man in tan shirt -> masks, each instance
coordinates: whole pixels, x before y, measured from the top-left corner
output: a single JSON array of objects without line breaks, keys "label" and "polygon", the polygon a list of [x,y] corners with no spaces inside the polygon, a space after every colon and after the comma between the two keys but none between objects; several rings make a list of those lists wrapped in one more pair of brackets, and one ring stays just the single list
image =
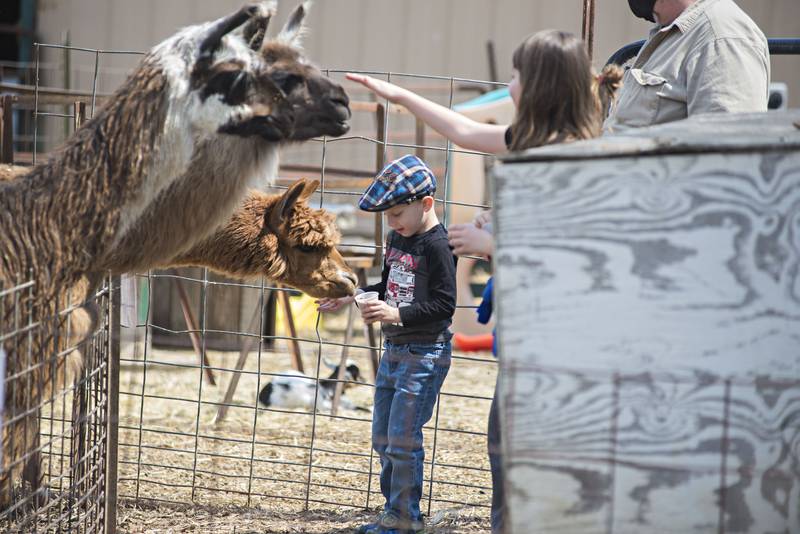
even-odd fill
[{"label": "man in tan shirt", "polygon": [[657,23],[632,66],[625,74],[621,91],[604,125],[605,134],[683,119],[696,114],[712,112],[754,112],[767,110],[770,65],[767,39],[755,23],[731,0],[629,0],[630,7],[637,16]]}]

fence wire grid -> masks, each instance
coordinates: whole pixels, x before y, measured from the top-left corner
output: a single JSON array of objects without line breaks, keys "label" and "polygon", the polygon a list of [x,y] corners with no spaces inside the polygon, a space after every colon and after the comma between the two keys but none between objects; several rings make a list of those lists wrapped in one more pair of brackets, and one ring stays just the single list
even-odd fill
[{"label": "fence wire grid", "polygon": [[[370,408],[373,386],[371,362],[373,352],[381,353],[383,340],[359,332],[360,318],[343,329],[347,313],[313,317],[313,328],[294,335],[271,332],[276,295],[296,292],[264,280],[248,283],[227,280],[203,269],[141,273],[134,276],[132,318],[122,330],[131,340],[121,346],[118,489],[121,505],[145,502],[189,504],[233,504],[291,510],[337,507],[369,510],[382,504],[378,479],[380,466],[370,444],[371,414],[342,409],[336,415],[318,410],[288,410],[259,406],[256,394],[268,380],[287,375],[290,348],[298,345],[310,379],[318,385],[326,377],[325,361],[338,362],[343,350],[359,366],[366,381],[348,382],[346,396],[362,408]],[[383,257],[382,237],[388,227],[358,213],[356,203],[371,178],[389,160],[411,151],[423,157],[436,172],[440,185],[435,204],[444,224],[469,221],[478,210],[490,207],[481,183],[453,187],[453,157],[464,157],[483,169],[491,163],[489,155],[463,150],[423,127],[408,113],[351,84],[345,86],[353,102],[352,132],[342,137],[317,139],[283,150],[280,177],[272,189],[279,192],[297,177],[318,178],[322,184],[310,203],[339,213],[344,256],[375,257],[374,266],[362,269],[362,280],[378,278]],[[485,428],[496,375],[496,361],[489,355],[456,353],[431,421],[425,428],[425,473],[423,510],[429,514],[453,509],[487,518],[491,495]],[[122,68],[109,65],[110,79],[104,80],[104,66],[114,58],[135,56],[141,53],[41,44],[35,45],[34,94],[27,108],[32,115],[32,143],[27,143],[33,163],[63,139],[57,120],[74,122],[91,117],[104,96],[99,91],[117,86]],[[94,68],[89,87],[69,89],[88,106],[85,117],[42,95],[42,88],[57,88],[57,76],[40,74],[43,53],[48,49],[93,56]],[[401,73],[331,69],[322,71],[341,82],[346,72],[360,72],[407,86],[449,107],[505,84],[469,79]],[[188,290],[200,322],[192,327],[153,319],[159,309],[176,308],[170,293],[179,279]],[[202,358],[175,345],[187,345],[190,334],[196,334]],[[233,399],[225,401],[223,393],[235,374],[239,383]],[[476,298],[460,298],[459,311],[472,314]],[[234,362],[250,346],[252,352],[238,373]],[[485,265],[479,267],[471,282],[489,277]],[[229,340],[222,350],[215,348],[215,336]],[[219,316],[237,316],[237,322],[220,324]],[[230,309],[231,293],[238,294],[238,310]],[[469,258],[459,262],[461,270],[479,262]],[[216,375],[216,387],[208,383],[208,374]],[[228,413],[219,421],[220,407]],[[18,113],[26,112],[21,98]]]},{"label": "fence wire grid", "polygon": [[[37,288],[33,280],[0,289],[0,344],[5,354],[5,371],[3,382],[3,470],[5,474],[0,491],[0,532],[65,532],[86,533],[105,532],[107,484],[109,395],[108,386],[111,339],[109,286],[105,285],[90,299],[99,312],[99,327],[86,339],[73,333],[72,316],[77,307],[67,302],[55,302],[50,315],[43,313],[37,302]],[[77,372],[66,361],[82,354],[82,364]]]}]

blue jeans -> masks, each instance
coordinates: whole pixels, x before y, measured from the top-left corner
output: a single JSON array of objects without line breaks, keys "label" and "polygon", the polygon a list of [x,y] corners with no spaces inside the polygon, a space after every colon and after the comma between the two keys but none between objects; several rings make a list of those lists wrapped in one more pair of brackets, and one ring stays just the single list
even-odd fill
[{"label": "blue jeans", "polygon": [[504,533],[505,515],[506,510],[504,492],[504,479],[502,465],[501,432],[498,409],[497,388],[496,383],[494,395],[492,399],[488,422],[487,441],[492,483],[491,522],[492,534],[499,534]]},{"label": "blue jeans", "polygon": [[422,428],[430,419],[441,387],[449,370],[451,361],[451,343],[402,344],[396,345],[386,342],[384,346],[385,350],[377,373],[372,428],[372,444],[381,461],[380,487],[386,502],[384,510],[393,512],[402,518],[418,521],[421,517],[419,504],[422,496],[424,450]]}]

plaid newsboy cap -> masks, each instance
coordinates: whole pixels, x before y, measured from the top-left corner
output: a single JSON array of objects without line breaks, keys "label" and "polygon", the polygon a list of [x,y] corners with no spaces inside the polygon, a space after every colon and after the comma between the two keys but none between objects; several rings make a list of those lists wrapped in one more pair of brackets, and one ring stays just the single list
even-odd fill
[{"label": "plaid newsboy cap", "polygon": [[359,208],[364,211],[375,212],[383,211],[401,203],[409,203],[429,195],[433,195],[436,190],[436,179],[430,168],[418,157],[411,155],[406,155],[392,162],[384,168],[362,196],[359,202]]}]

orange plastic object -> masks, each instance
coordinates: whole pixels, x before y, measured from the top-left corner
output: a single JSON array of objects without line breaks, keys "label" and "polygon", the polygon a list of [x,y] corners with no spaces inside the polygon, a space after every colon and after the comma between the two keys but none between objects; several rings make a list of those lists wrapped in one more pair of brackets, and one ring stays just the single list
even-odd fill
[{"label": "orange plastic object", "polygon": [[455,333],[453,339],[453,345],[456,350],[467,351],[491,351],[493,342],[493,337],[491,333],[475,335],[468,335],[457,333]]}]

